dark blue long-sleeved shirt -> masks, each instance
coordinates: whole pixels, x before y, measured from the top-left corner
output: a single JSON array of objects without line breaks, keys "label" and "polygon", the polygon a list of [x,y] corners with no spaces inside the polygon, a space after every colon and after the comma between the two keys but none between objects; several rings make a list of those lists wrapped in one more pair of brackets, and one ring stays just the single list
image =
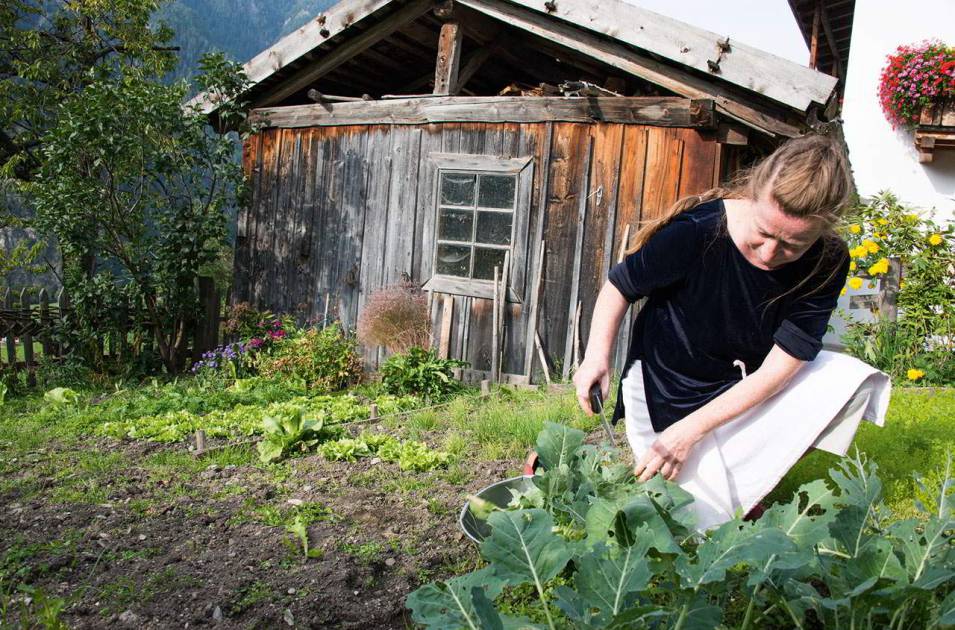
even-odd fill
[{"label": "dark blue long-sleeved shirt", "polygon": [[[848,271],[849,258],[845,242],[835,238],[820,238],[797,260],[772,270],[758,269],[743,256],[726,231],[724,203],[719,199],[698,205],[676,216],[640,249],[609,271],[609,280],[631,304],[644,296],[648,298],[634,323],[623,378],[634,361],[640,359],[653,430],[659,432],[706,404],[741,379],[735,360],[743,360],[749,373],[757,369],[775,344],[797,359],[811,362],[822,348],[822,340]],[[621,387],[614,413],[615,422],[625,414]]]}]

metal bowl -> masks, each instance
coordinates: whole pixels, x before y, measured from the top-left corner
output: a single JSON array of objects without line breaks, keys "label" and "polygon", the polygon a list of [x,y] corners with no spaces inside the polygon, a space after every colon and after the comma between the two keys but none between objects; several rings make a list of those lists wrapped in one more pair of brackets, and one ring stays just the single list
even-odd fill
[{"label": "metal bowl", "polygon": [[[511,489],[523,492],[533,487],[532,475],[522,475],[494,483],[475,493],[478,497],[504,509],[512,498]],[[465,534],[473,541],[479,544],[490,534],[490,528],[486,522],[474,517],[470,510],[470,504],[466,501],[460,513],[459,522],[461,527]]]}]

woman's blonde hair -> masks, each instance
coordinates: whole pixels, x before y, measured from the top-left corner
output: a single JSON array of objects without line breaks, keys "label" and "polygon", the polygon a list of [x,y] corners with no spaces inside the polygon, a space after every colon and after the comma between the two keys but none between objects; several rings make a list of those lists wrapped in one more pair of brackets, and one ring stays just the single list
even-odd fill
[{"label": "woman's blonde hair", "polygon": [[[644,223],[633,238],[633,243],[625,253],[635,253],[657,232],[678,214],[702,203],[719,198],[745,199],[756,200],[767,187],[771,198],[787,215],[800,218],[816,218],[823,222],[823,250],[812,270],[793,288],[768,300],[767,306],[786,296],[801,290],[810,278],[814,277],[830,258],[841,251],[841,240],[833,229],[849,206],[852,196],[852,184],[848,161],[842,147],[831,137],[818,134],[809,134],[788,140],[773,152],[750,168],[742,170],[724,187],[715,187],[700,194],[682,198],[675,203],[660,217]],[[827,279],[804,294],[811,295],[831,282],[840,267],[835,264]]]},{"label": "woman's blonde hair", "polygon": [[771,197],[787,215],[802,218],[814,217],[824,221],[826,237],[834,235],[832,230],[849,205],[852,188],[848,162],[840,145],[829,136],[811,134],[791,139],[778,147],[774,152],[753,166],[738,173],[726,186],[713,188],[702,193],[682,198],[676,202],[659,217],[643,223],[633,238],[627,254],[637,251],[657,232],[677,215],[690,208],[718,198],[743,198],[755,200],[768,185]]}]

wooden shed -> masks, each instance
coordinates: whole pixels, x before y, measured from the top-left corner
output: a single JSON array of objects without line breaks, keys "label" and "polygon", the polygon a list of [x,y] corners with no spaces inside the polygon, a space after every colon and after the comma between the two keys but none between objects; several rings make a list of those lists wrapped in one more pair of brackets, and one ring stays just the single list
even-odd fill
[{"label": "wooden shed", "polygon": [[[243,161],[252,185],[251,203],[238,216],[233,300],[319,320],[326,311],[352,328],[371,291],[406,280],[428,291],[436,348],[470,363],[469,378],[484,378],[493,370],[492,357],[501,352],[501,381],[537,382],[542,358],[566,376],[588,334],[595,295],[641,222],[657,215],[678,197],[710,188],[751,157],[833,115],[836,78],[620,1],[544,0],[344,0],[246,63],[254,115],[267,126],[245,143]],[[508,258],[506,297],[496,315],[493,270],[502,266]],[[369,347],[364,354],[371,369],[382,359],[379,349]]]}]

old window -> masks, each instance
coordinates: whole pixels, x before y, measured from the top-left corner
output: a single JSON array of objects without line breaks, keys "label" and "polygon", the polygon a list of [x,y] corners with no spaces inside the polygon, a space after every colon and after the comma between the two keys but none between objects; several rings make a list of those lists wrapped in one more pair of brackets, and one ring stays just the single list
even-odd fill
[{"label": "old window", "polygon": [[477,155],[431,154],[435,165],[435,177],[431,277],[425,286],[430,290],[483,297],[493,296],[494,266],[503,267],[506,252],[510,252],[512,261],[508,291],[509,300],[516,301],[523,290],[523,258],[526,247],[532,168],[531,158],[499,158]]}]

